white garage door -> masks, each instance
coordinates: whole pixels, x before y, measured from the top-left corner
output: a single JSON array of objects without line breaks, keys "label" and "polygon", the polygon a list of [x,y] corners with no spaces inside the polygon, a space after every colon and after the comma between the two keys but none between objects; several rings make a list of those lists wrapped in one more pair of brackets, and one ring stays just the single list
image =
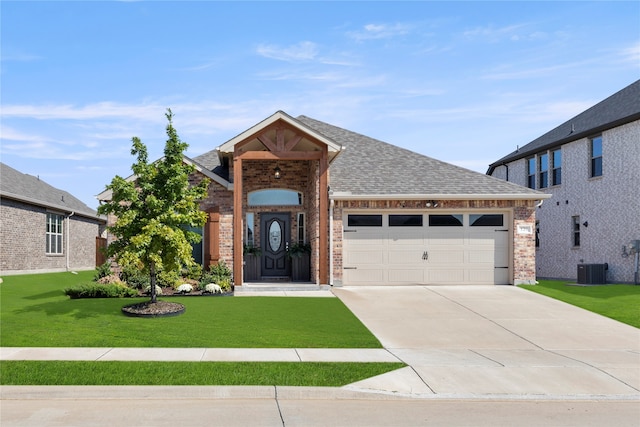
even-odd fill
[{"label": "white garage door", "polygon": [[485,213],[418,213],[414,214],[360,213],[346,213],[343,219],[343,281],[344,285],[412,284],[510,284],[509,263],[509,231],[506,213],[489,212]]}]

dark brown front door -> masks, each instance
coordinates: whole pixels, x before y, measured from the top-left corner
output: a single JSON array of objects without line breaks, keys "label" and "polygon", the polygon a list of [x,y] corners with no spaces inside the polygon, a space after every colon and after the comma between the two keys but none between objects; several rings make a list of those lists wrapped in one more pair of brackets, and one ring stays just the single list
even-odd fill
[{"label": "dark brown front door", "polygon": [[289,260],[286,252],[289,246],[290,238],[290,213],[261,213],[261,226],[260,230],[261,234],[262,266],[262,276],[273,277],[284,277],[289,276]]}]

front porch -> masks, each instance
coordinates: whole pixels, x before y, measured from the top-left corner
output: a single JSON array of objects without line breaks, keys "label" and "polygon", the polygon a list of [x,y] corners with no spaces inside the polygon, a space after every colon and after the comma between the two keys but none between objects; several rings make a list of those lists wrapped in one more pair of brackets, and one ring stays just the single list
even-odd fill
[{"label": "front porch", "polygon": [[[224,163],[228,165],[233,188],[233,273],[236,289],[250,283],[297,282],[323,286],[329,282],[328,175],[328,164],[342,148],[281,112],[278,113],[221,146],[219,151]],[[307,254],[299,254],[300,248],[306,248]]]}]

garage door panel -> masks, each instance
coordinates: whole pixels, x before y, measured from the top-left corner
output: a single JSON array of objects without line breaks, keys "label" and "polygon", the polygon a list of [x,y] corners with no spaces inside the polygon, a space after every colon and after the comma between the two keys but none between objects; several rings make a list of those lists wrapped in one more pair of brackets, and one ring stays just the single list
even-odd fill
[{"label": "garage door panel", "polygon": [[458,264],[458,266],[464,263],[464,251],[459,248],[444,249],[442,248],[436,248],[428,251],[428,261],[429,265],[442,265],[440,264],[451,265],[454,269]]},{"label": "garage door panel", "polygon": [[464,283],[465,279],[464,274],[464,270],[460,269],[431,269],[431,268],[427,270],[428,279],[429,283],[436,284],[459,284]]},{"label": "garage door panel", "polygon": [[[390,265],[400,265],[405,264],[409,262],[414,262],[420,264],[421,260],[422,262],[423,251],[422,249],[418,247],[419,248],[401,249],[389,251],[388,256],[388,261]],[[421,265],[417,266],[412,265],[413,268],[425,268]]]},{"label": "garage door panel", "polygon": [[424,269],[420,268],[418,269],[414,267],[409,267],[405,268],[389,268],[389,276],[388,278],[390,283],[425,283]]},{"label": "garage door panel", "polygon": [[372,264],[374,265],[379,264],[383,264],[385,260],[385,251],[381,250],[357,250],[359,251],[354,250],[350,251],[347,257],[345,257],[345,265],[358,264],[358,265],[363,264],[363,265]]},{"label": "garage door panel", "polygon": [[[430,214],[424,212],[424,226],[413,224],[409,226],[390,226],[389,214],[380,214],[383,221],[374,227],[348,227],[344,234],[343,265],[345,269],[343,280],[346,285],[385,284],[506,284],[510,282],[511,233],[501,224],[492,225],[486,221],[476,221],[470,227],[471,219],[469,213],[450,215],[460,218],[460,222],[454,226],[447,226],[426,221]],[[501,214],[480,215],[473,214],[481,217],[486,216],[490,219]],[[504,225],[508,223],[505,217]]]},{"label": "garage door panel", "polygon": [[344,278],[346,283],[358,285],[359,284],[364,284],[368,285],[373,284],[381,284],[385,283],[384,269],[380,268],[371,268],[367,269],[346,269],[344,272]]},{"label": "garage door panel", "polygon": [[468,263],[473,264],[481,263],[482,264],[488,264],[493,268],[495,261],[495,255],[492,246],[489,246],[485,248],[479,248],[468,250]]}]

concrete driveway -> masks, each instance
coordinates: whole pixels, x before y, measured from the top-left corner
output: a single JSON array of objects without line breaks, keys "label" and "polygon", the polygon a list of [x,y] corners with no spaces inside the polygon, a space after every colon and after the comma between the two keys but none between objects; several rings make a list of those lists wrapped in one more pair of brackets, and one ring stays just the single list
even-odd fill
[{"label": "concrete driveway", "polygon": [[408,286],[404,287],[356,287],[334,288],[334,292],[361,320],[393,355],[408,364],[408,368],[348,386],[352,390],[385,391],[389,393],[430,396],[472,397],[480,395],[521,396],[623,398],[640,397],[640,333],[638,329],[553,299],[511,286]]}]

